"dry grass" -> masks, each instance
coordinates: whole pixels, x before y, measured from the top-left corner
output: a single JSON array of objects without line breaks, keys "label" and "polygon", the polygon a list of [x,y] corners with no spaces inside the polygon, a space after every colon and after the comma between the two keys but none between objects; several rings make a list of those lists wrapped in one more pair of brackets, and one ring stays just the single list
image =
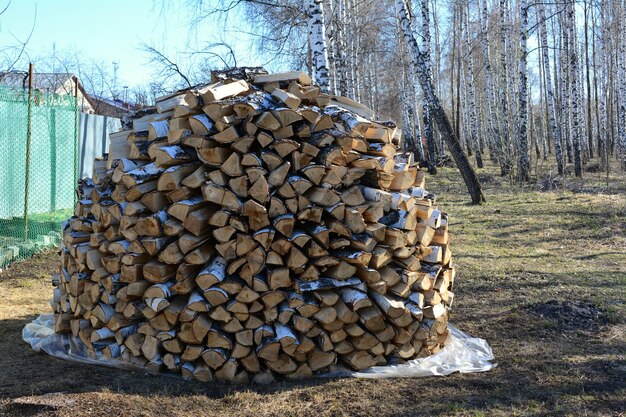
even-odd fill
[{"label": "dry grass", "polygon": [[[450,214],[456,263],[461,273],[457,283],[453,322],[466,332],[489,340],[500,366],[488,373],[423,379],[369,380],[343,379],[277,383],[272,386],[234,386],[183,382],[175,379],[69,363],[33,352],[20,339],[21,328],[37,314],[48,311],[49,275],[57,262],[51,252],[14,265],[0,275],[0,416],[100,416],[123,415],[158,416],[218,415],[257,416],[281,415],[291,416],[486,415],[623,415],[626,405],[626,181],[613,179],[608,188],[600,175],[586,177],[584,181],[564,180],[567,190],[540,193],[532,188],[511,190],[504,180],[493,176],[484,184],[489,203],[479,207],[469,206],[460,180],[453,171],[445,168],[440,176],[430,179],[430,188],[442,196],[440,202]],[[548,308],[550,300],[582,301],[602,314],[595,325],[566,330],[559,318],[540,317],[527,306]]]}]

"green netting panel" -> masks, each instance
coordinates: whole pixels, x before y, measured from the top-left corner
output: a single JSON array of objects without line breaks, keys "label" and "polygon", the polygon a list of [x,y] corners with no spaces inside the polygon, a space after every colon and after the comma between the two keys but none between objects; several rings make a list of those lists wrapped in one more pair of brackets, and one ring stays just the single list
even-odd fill
[{"label": "green netting panel", "polygon": [[73,210],[75,196],[74,187],[76,180],[76,100],[70,96],[33,91],[30,112],[30,152],[28,202],[28,211],[25,215],[27,149],[29,118],[29,92],[0,87],[0,160],[3,166],[0,170],[0,267],[15,259],[27,257],[44,247],[58,245],[61,221],[68,217]]}]

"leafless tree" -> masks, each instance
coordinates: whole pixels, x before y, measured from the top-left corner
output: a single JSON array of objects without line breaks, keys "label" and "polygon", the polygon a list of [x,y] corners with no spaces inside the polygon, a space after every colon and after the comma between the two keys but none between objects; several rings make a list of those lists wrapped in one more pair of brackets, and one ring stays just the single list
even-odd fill
[{"label": "leafless tree", "polygon": [[[21,38],[9,31],[10,36],[13,40],[7,45],[0,45],[0,59],[1,71],[10,72],[16,68],[26,55],[26,48],[30,41],[35,30],[37,18],[37,7],[35,3],[33,17],[33,21],[29,33],[23,38]],[[0,11],[0,16],[4,15],[9,9],[11,5],[11,0],[8,0],[5,6]]]}]

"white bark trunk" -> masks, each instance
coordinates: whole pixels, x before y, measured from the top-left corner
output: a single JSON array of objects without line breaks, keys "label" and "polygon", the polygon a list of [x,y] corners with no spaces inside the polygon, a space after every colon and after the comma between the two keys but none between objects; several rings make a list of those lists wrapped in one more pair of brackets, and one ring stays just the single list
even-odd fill
[{"label": "white bark trunk", "polygon": [[491,66],[488,33],[488,21],[487,0],[482,0],[481,15],[481,42],[485,76],[486,97],[487,101],[487,115],[488,121],[487,128],[492,160],[497,161],[504,172],[502,156],[503,151],[501,138],[499,134],[499,126],[498,115],[496,111],[497,105],[496,94],[494,90],[493,71]]},{"label": "white bark trunk", "polygon": [[571,114],[569,85],[570,79],[568,59],[569,54],[568,49],[567,33],[565,29],[566,16],[560,16],[559,60],[559,65],[561,74],[559,82],[560,90],[561,123],[562,129],[561,133],[563,144],[566,148],[567,162],[571,164],[573,160],[571,142]]},{"label": "white bark trunk", "polygon": [[[421,51],[424,57],[425,65],[425,70],[432,80],[431,38],[430,35],[430,19],[429,0],[421,0]],[[436,151],[432,117],[430,111],[426,102],[424,101],[422,111],[422,120],[424,133],[427,145],[428,155],[428,167],[431,174],[436,174]],[[407,6],[410,8],[410,2],[407,2]]]},{"label": "white bark trunk", "polygon": [[311,49],[314,72],[314,77],[315,81],[320,87],[323,92],[328,93],[330,89],[330,83],[328,65],[328,59],[327,42],[325,32],[325,26],[323,6],[321,0],[307,0],[308,21],[309,31],[309,45]]},{"label": "white bark trunk", "polygon": [[[329,92],[336,95],[337,93],[337,77],[338,51],[339,45],[337,45],[337,34],[338,30],[336,20],[331,15],[331,18],[325,19],[325,32],[327,44],[327,56],[328,60],[327,64],[329,73]],[[330,10],[331,12],[335,9],[334,0],[326,0],[328,6],[325,6],[323,0],[321,2],[322,10]]]},{"label": "white bark trunk", "polygon": [[620,118],[619,123],[619,146],[622,169],[626,170],[626,36],[623,31],[626,31],[626,24],[624,24],[624,19],[626,19],[626,4],[623,0],[620,6],[620,19],[621,25],[620,30],[621,36],[618,38],[621,40],[618,52],[619,60],[618,58],[619,64],[618,72],[619,78],[619,114]]},{"label": "white bark trunk", "polygon": [[509,145],[509,122],[508,101],[507,92],[509,88],[508,82],[507,47],[508,25],[507,0],[500,0],[499,5],[500,27],[500,69],[500,80],[499,109],[500,135],[503,145],[502,160],[502,175],[506,175],[510,174],[512,166],[511,165]]},{"label": "white bark trunk", "polygon": [[599,52],[600,58],[599,58],[602,71],[599,77],[600,83],[598,102],[599,108],[599,116],[600,120],[598,130],[599,128],[599,152],[602,152],[602,157],[606,168],[609,164],[608,131],[607,126],[608,121],[607,114],[607,94],[609,88],[607,74],[606,72],[609,67],[608,62],[608,57],[611,55],[607,49],[608,46],[605,40],[608,35],[606,26],[604,20],[604,14],[602,15],[601,32],[602,40]]},{"label": "white bark trunk", "polygon": [[554,93],[552,85],[551,74],[549,63],[549,52],[547,38],[547,31],[544,5],[538,2],[538,17],[539,29],[540,45],[542,52],[542,62],[545,79],[549,120],[550,127],[554,143],[555,154],[557,165],[558,174],[563,176],[563,158],[561,146],[561,137],[560,130],[556,122],[555,104]]},{"label": "white bark trunk", "polygon": [[469,16],[470,16],[470,8],[466,7],[466,23],[465,36],[464,35],[466,51],[465,60],[467,71],[465,75],[466,81],[466,89],[468,97],[469,105],[468,111],[469,115],[471,145],[474,151],[476,162],[479,169],[483,167],[482,157],[478,135],[478,128],[477,113],[474,87],[475,85],[473,65],[471,52]]},{"label": "white bark trunk", "polygon": [[581,145],[581,112],[579,92],[579,84],[578,51],[576,38],[575,15],[575,0],[568,0],[566,13],[567,19],[568,36],[569,44],[569,54],[571,97],[572,125],[572,139],[574,162],[574,170],[576,176],[582,176]]},{"label": "white bark trunk", "polygon": [[519,106],[518,110],[519,118],[519,127],[517,144],[518,158],[518,177],[521,182],[528,182],[530,178],[530,158],[528,144],[528,91],[527,62],[528,14],[528,5],[527,0],[520,0],[520,49],[519,72]]},{"label": "white bark trunk", "polygon": [[349,16],[351,30],[350,31],[350,81],[350,98],[360,102],[360,83],[358,59],[359,43],[358,9],[358,6],[356,0],[348,0],[348,4],[349,6],[347,12]]},{"label": "white bark trunk", "polygon": [[346,0],[338,0],[338,17],[340,24],[338,26],[337,40],[336,41],[338,55],[336,65],[337,71],[337,94],[344,96],[348,94],[348,89],[347,85],[348,79],[348,71],[346,49],[347,51],[346,38],[346,32],[348,24],[346,9]]},{"label": "white bark trunk", "polygon": [[[410,152],[415,152],[417,155],[417,159],[421,164],[425,159],[424,152],[415,108],[415,104],[417,100],[415,84],[412,81],[412,77],[408,76],[407,69],[408,64],[405,59],[405,49],[403,44],[399,44],[400,54],[400,59],[402,70],[402,81],[401,81],[403,120],[403,149]],[[401,34],[397,37],[401,39]]]},{"label": "white bark trunk", "polygon": [[439,130],[445,139],[460,172],[463,177],[474,204],[479,204],[485,201],[479,181],[460,145],[458,138],[456,137],[439,99],[435,93],[431,77],[427,70],[425,60],[413,33],[411,25],[411,20],[407,3],[403,0],[396,0],[396,6],[405,43],[409,52],[412,65],[413,75],[419,82],[425,99],[434,117],[438,124]]}]

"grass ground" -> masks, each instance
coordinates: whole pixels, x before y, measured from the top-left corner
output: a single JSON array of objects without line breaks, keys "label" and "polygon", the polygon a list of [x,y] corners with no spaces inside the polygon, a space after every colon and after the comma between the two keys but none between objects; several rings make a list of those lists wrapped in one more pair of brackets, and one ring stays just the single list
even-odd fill
[{"label": "grass ground", "polygon": [[23,259],[28,258],[39,251],[43,248],[52,246],[58,244],[61,233],[61,222],[73,214],[73,209],[64,209],[46,213],[39,213],[31,214],[28,219],[28,227],[27,240],[25,240],[25,219],[22,217],[16,217],[5,219],[0,219],[0,268],[2,268],[18,259]]},{"label": "grass ground", "polygon": [[439,202],[450,213],[454,255],[460,274],[456,283],[456,298],[452,322],[469,334],[489,340],[499,366],[486,374],[457,374],[442,378],[377,380],[342,379],[281,382],[271,386],[236,386],[183,382],[179,380],[66,362],[31,351],[19,337],[22,327],[40,313],[48,311],[49,277],[56,265],[56,255],[50,252],[16,264],[0,274],[0,416],[112,416],[117,415],[158,416],[221,415],[256,416],[285,415],[289,416],[508,415],[624,415],[626,408],[626,175],[606,186],[600,174],[587,174],[584,181],[567,180],[563,190],[540,192],[533,188],[513,189],[498,176],[481,174],[489,204],[471,207],[457,173],[445,168],[436,178],[429,178],[429,189],[440,195]]}]

